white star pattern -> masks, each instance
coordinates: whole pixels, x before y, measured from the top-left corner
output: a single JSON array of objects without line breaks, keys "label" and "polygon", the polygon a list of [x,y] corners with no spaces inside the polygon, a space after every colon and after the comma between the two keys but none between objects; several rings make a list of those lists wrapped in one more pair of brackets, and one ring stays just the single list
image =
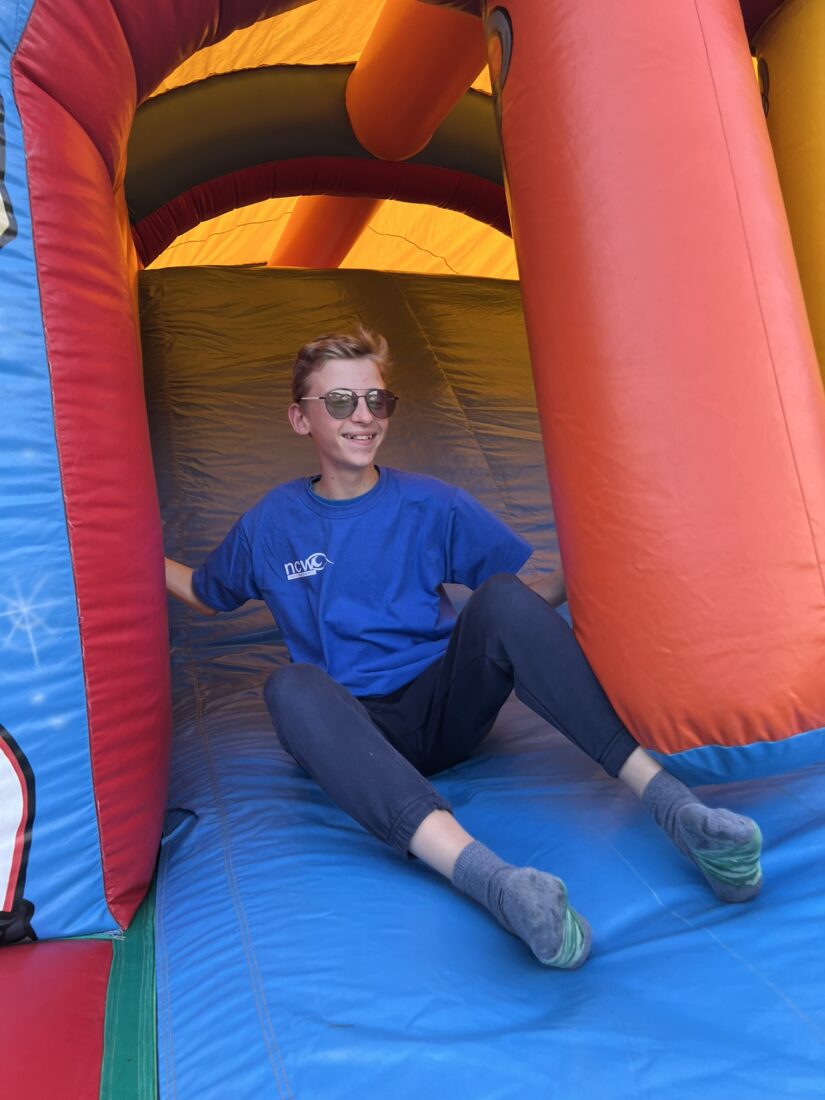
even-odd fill
[{"label": "white star pattern", "polygon": [[5,605],[5,610],[0,610],[0,620],[9,620],[9,628],[2,642],[2,648],[7,649],[14,643],[15,648],[19,648],[21,642],[30,649],[36,669],[40,668],[35,632],[39,630],[52,635],[54,631],[41,616],[40,612],[57,605],[57,600],[38,601],[38,596],[47,579],[43,577],[36,585],[28,598],[22,595],[18,581],[14,581],[15,596],[11,598],[0,594],[0,599]]}]

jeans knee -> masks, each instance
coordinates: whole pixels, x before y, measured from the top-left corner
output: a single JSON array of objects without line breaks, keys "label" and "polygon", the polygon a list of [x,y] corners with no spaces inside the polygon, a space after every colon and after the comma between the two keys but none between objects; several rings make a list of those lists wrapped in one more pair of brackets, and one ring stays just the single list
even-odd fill
[{"label": "jeans knee", "polygon": [[293,713],[330,683],[330,679],[324,671],[308,664],[289,664],[277,668],[268,678],[264,687],[264,697],[274,723],[284,725],[290,713]]},{"label": "jeans knee", "polygon": [[504,614],[508,614],[512,609],[514,601],[519,601],[525,593],[530,591],[524,583],[512,573],[498,573],[489,578],[474,592],[474,601],[482,605],[497,617]]}]

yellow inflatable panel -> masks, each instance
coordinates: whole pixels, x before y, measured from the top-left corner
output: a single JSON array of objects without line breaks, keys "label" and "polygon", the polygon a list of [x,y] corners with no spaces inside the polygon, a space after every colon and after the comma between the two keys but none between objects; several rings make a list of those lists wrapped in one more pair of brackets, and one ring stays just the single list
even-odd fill
[{"label": "yellow inflatable panel", "polygon": [[[340,266],[415,273],[518,279],[518,271],[512,238],[461,213],[425,205],[385,199],[366,229]],[[200,224],[180,236],[150,264],[151,268],[198,265],[233,265],[266,262],[279,240],[281,233],[296,202],[296,198],[277,198],[237,209]]]},{"label": "yellow inflatable panel", "polygon": [[821,372],[825,375],[825,0],[788,0],[758,33],[754,44],[761,72],[768,109],[767,119]]}]

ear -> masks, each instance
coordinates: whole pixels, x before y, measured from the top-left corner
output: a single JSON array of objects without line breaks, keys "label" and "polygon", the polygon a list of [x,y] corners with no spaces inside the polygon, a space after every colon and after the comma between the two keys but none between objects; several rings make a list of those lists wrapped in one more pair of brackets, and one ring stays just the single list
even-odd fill
[{"label": "ear", "polygon": [[311,434],[310,426],[302,407],[299,403],[294,403],[289,406],[288,413],[289,422],[296,434],[307,436]]}]

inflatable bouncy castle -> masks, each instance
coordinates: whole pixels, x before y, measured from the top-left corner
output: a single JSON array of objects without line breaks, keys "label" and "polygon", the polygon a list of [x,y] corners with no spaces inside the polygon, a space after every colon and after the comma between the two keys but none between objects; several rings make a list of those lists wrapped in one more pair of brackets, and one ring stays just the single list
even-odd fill
[{"label": "inflatable bouncy castle", "polygon": [[[453,1092],[477,1100],[562,1094],[614,1100],[641,1096],[820,1097],[825,1079],[825,880],[818,855],[825,840],[825,393],[817,356],[825,363],[825,0],[363,0],[188,0],[25,0],[0,6],[0,937],[0,1079],[7,1093],[37,1100],[405,1097]],[[513,861],[558,872],[595,929],[593,956],[580,972],[549,972],[427,869],[399,860],[341,814],[280,748],[260,695],[268,671],[289,658],[262,604],[208,620],[166,601],[163,553],[195,565],[270,485],[312,472],[310,452],[286,423],[292,357],[304,340],[364,323],[388,337],[400,406],[382,460],[461,484],[534,544],[533,571],[565,570],[572,626],[616,709],[640,742],[707,797],[759,819],[765,838],[765,891],[752,907],[720,906],[628,795],[514,699],[472,760],[435,778],[468,829]]]}]

